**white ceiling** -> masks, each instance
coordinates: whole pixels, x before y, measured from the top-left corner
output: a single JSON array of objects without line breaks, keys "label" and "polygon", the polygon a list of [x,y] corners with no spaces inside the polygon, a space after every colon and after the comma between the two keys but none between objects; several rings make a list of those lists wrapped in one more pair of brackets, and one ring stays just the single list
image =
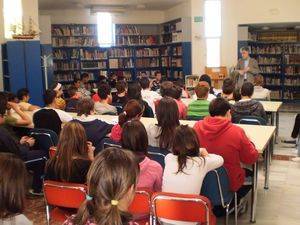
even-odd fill
[{"label": "white ceiling", "polygon": [[128,9],[134,9],[157,10],[165,10],[183,2],[186,2],[186,0],[39,0],[39,8],[43,10],[60,9],[69,9],[84,8],[88,8],[92,6],[101,6],[122,7]]}]

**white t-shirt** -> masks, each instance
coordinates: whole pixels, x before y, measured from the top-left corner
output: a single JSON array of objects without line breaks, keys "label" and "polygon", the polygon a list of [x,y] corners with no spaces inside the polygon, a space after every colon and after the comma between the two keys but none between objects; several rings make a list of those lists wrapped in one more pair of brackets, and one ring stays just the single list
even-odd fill
[{"label": "white t-shirt", "polygon": [[[53,108],[45,107],[43,108],[46,109],[53,109],[58,115],[62,123],[66,123],[72,121],[73,119],[73,117],[69,114],[66,112],[62,110]],[[41,109],[37,109],[39,110],[35,110],[34,113],[35,113]]]},{"label": "white t-shirt", "polygon": [[254,92],[252,98],[253,99],[270,100],[270,91],[267,89],[260,86],[255,86],[254,88]]},{"label": "white t-shirt", "polygon": [[5,219],[4,220],[0,219],[0,224],[3,225],[31,225],[33,224],[30,220],[29,221],[27,217],[22,214],[9,218]]},{"label": "white t-shirt", "polygon": [[146,128],[148,139],[148,145],[154,147],[159,147],[159,138],[157,138],[161,133],[161,128],[158,126],[154,124],[151,124],[146,127]]},{"label": "white t-shirt", "polygon": [[152,109],[153,112],[155,112],[155,106],[154,102],[157,100],[161,99],[161,96],[156,92],[150,90],[144,89],[146,90],[142,90],[141,93],[143,100],[147,102]]}]

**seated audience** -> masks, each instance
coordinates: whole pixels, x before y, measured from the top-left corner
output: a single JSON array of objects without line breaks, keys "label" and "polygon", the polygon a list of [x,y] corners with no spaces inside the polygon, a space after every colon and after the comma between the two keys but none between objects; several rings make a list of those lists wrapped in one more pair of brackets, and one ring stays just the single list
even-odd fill
[{"label": "seated audience", "polygon": [[112,89],[116,88],[117,78],[118,78],[117,74],[114,73],[110,74],[110,75],[108,79],[108,83],[109,85]]},{"label": "seated audience", "polygon": [[158,91],[160,88],[160,86],[162,82],[162,75],[160,71],[156,71],[155,74],[155,78],[152,82],[150,86],[151,86],[151,90],[154,91]]},{"label": "seated audience", "polygon": [[[64,111],[59,109],[57,101],[56,92],[52,90],[46,90],[44,96],[44,100],[46,107],[43,108],[46,109],[53,109],[58,115],[62,123],[65,123],[70,121],[73,119],[71,115],[70,115]],[[34,113],[38,112],[40,111],[37,111]]]},{"label": "seated audience", "polygon": [[57,109],[64,110],[66,106],[66,103],[64,99],[62,98],[63,94],[62,85],[59,83],[55,83],[53,84],[51,89],[55,91],[56,93],[56,105]]},{"label": "seated audience", "polygon": [[150,107],[151,107],[153,112],[155,111],[155,107],[154,103],[155,101],[160,99],[161,97],[157,92],[153,91],[150,90],[150,80],[146,77],[142,77],[139,82],[142,88],[141,93],[143,100],[147,102]]},{"label": "seated audience", "polygon": [[208,115],[209,115],[208,109],[209,107],[209,103],[211,103],[207,100],[209,92],[209,85],[207,82],[203,81],[201,81],[195,88],[195,92],[197,96],[197,100],[194,101],[190,103],[188,107],[188,111],[187,116],[190,117],[204,117]]},{"label": "seated audience", "polygon": [[142,99],[141,91],[141,87],[139,83],[135,82],[133,82],[128,84],[128,100],[129,100],[133,99],[138,101],[138,102],[144,106],[143,118],[144,117],[154,117],[154,114],[151,108],[147,102]]},{"label": "seated audience", "polygon": [[30,96],[29,95],[29,90],[27,88],[23,88],[19,90],[18,89],[17,96],[19,100],[19,102],[18,104],[21,110],[26,111],[33,111],[41,108],[38,106],[33,105],[29,103]]},{"label": "seated audience", "polygon": [[77,90],[78,93],[81,86],[81,79],[80,79],[76,77],[75,77],[73,81],[73,85]]},{"label": "seated audience", "polygon": [[84,128],[77,122],[72,121],[66,124],[63,128],[60,135],[56,153],[54,157],[47,162],[45,176],[45,180],[50,180],[66,182],[77,183],[86,183],[86,176],[90,166],[91,162],[94,158],[94,148],[91,143],[87,141],[87,139]]},{"label": "seated audience", "polygon": [[235,88],[233,94],[233,98],[234,102],[237,102],[241,100],[242,98],[241,94],[241,90],[239,88]]},{"label": "seated audience", "polygon": [[203,81],[208,83],[209,85],[209,92],[207,100],[210,101],[211,101],[216,98],[217,93],[216,92],[212,86],[211,77],[209,75],[205,74],[201,75],[201,76],[199,80],[200,82]]},{"label": "seated audience", "polygon": [[21,159],[15,155],[10,153],[0,153],[0,200],[0,224],[5,225],[32,225],[32,222],[28,220],[24,213],[26,203],[25,199],[26,189],[26,180],[27,174],[25,166]]},{"label": "seated audience", "polygon": [[234,95],[235,85],[234,80],[228,77],[226,78],[225,78],[223,82],[222,91],[220,95],[218,96],[221,97],[229,101],[234,100],[233,93]]},{"label": "seated audience", "polygon": [[182,90],[182,92],[181,97],[184,98],[190,98],[190,95],[186,88],[186,87],[183,81],[182,80],[178,80],[174,82],[175,87],[176,86],[179,86]]},{"label": "seated audience", "polygon": [[154,192],[161,191],[163,170],[161,166],[158,162],[151,160],[147,157],[148,138],[146,130],[143,124],[138,120],[133,120],[124,124],[123,129],[121,142],[123,148],[131,150],[136,156],[138,160],[140,168],[140,173],[137,185],[137,187],[142,188],[146,188]]},{"label": "seated audience", "polygon": [[68,112],[76,112],[77,110],[77,108],[78,102],[80,98],[81,97],[79,92],[77,92],[77,88],[74,86],[70,86],[68,89],[68,94],[70,98],[68,99],[66,103],[66,107],[65,111]]},{"label": "seated audience", "polygon": [[257,101],[252,99],[254,88],[253,84],[249,82],[245,82],[242,86],[241,91],[241,100],[240,100],[233,105],[232,110],[232,116],[233,122],[237,122],[241,117],[246,116],[255,116],[260,117],[266,120],[267,122],[267,116],[262,104],[261,103]]},{"label": "seated audience", "polygon": [[77,116],[74,120],[78,122],[84,127],[86,134],[88,142],[89,140],[95,147],[97,153],[100,150],[101,146],[101,141],[110,133],[113,126],[113,125],[107,123],[101,120],[97,119],[94,115],[95,115],[94,106],[94,102],[89,98],[84,98],[78,101]]},{"label": "seated audience", "polygon": [[201,187],[206,174],[211,170],[215,169],[223,165],[223,157],[213,154],[208,154],[206,149],[200,147],[195,131],[191,128],[186,125],[182,125],[177,127],[175,131],[174,143],[173,144],[172,153],[167,155],[165,159],[165,167],[163,177],[163,182],[162,191],[167,192],[185,194],[200,194]]},{"label": "seated audience", "polygon": [[186,119],[187,113],[187,106],[182,102],[181,98],[182,94],[182,90],[180,86],[176,85],[174,85],[174,88],[173,86],[171,96],[176,102],[178,107],[179,115],[179,119]]},{"label": "seated audience", "polygon": [[99,85],[98,91],[98,95],[100,99],[99,101],[95,103],[95,108],[96,114],[103,115],[117,115],[117,108],[111,105],[112,99],[110,86],[106,83],[103,83]]},{"label": "seated audience", "polygon": [[116,95],[114,95],[112,100],[113,104],[119,104],[123,106],[125,105],[128,100],[127,93],[127,83],[125,81],[121,80],[116,83],[116,89],[117,91]]},{"label": "seated audience", "polygon": [[34,128],[44,129],[48,129],[53,131],[58,135],[60,134],[62,126],[62,122],[57,112],[53,109],[43,108],[34,113],[33,118]]},{"label": "seated audience", "polygon": [[231,190],[237,192],[239,199],[245,196],[251,188],[251,186],[243,186],[245,176],[250,174],[251,172],[242,168],[241,164],[246,164],[250,165],[256,162],[259,154],[252,142],[248,138],[243,129],[231,123],[231,112],[230,114],[231,107],[227,100],[223,98],[217,98],[212,101],[209,108],[210,116],[205,118],[203,121],[198,121],[194,126],[194,130],[196,131],[201,147],[206,148],[208,152],[222,156],[224,160],[224,167],[226,168],[229,178]]},{"label": "seated audience", "polygon": [[176,127],[179,126],[179,114],[177,105],[175,101],[175,100],[170,97],[165,97],[160,100],[158,105],[156,109],[156,114],[158,123],[156,124],[150,124],[147,128],[148,138],[148,142],[150,146],[157,147],[164,149],[171,150],[173,144],[175,131]]},{"label": "seated audience", "polygon": [[123,111],[119,116],[118,120],[118,124],[114,125],[111,131],[111,133],[110,137],[113,141],[118,142],[120,142],[122,134],[123,126],[125,123],[133,119],[137,119],[139,120],[143,114],[144,108],[144,106],[140,104],[137,100],[132,100],[129,100],[125,106]]},{"label": "seated audience", "polygon": [[264,83],[264,79],[262,75],[259,74],[254,77],[254,92],[252,97],[253,99],[264,100],[270,100],[270,90],[263,88]]},{"label": "seated audience", "polygon": [[130,221],[132,218],[128,210],[134,197],[139,174],[139,167],[135,156],[129,151],[116,148],[107,148],[97,156],[91,166],[87,176],[88,193],[87,198],[78,210],[77,215],[69,218],[63,225],[96,225],[131,225]]},{"label": "seated audience", "polygon": [[91,87],[89,83],[90,77],[88,73],[83,73],[81,76],[80,87],[79,85],[78,92],[81,94],[82,98],[90,97],[91,96],[91,92],[90,91]]}]

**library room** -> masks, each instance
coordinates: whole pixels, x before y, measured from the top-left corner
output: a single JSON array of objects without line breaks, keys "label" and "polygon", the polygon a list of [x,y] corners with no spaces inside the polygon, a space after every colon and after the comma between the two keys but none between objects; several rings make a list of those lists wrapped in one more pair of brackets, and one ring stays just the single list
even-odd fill
[{"label": "library room", "polygon": [[300,27],[299,0],[125,0],[0,0],[0,224],[7,225],[220,225],[299,225],[300,216],[296,209],[300,206]]}]

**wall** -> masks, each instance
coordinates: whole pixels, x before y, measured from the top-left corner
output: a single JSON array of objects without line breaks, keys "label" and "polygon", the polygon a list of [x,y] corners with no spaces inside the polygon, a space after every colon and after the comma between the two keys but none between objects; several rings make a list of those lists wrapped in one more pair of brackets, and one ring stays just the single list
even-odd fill
[{"label": "wall", "polygon": [[191,11],[190,13],[191,7],[191,1],[188,1],[181,4],[175,6],[169,9],[164,11],[164,20],[167,21],[173,20],[179,18],[183,18],[192,16],[191,15]]},{"label": "wall", "polygon": [[[22,0],[23,16],[23,20],[25,24],[25,26],[27,26],[25,29],[28,29],[28,26],[29,18],[31,18],[33,20],[34,24],[34,28],[37,29],[39,28],[39,19],[38,4],[38,0]],[[35,39],[39,39],[38,37]]]},{"label": "wall", "polygon": [[40,15],[39,18],[39,22],[41,33],[40,38],[41,44],[51,44],[51,17],[47,15]]},{"label": "wall", "polygon": [[3,89],[3,74],[2,61],[2,57],[1,44],[5,42],[4,35],[4,25],[3,8],[3,0],[0,0],[0,63],[1,61],[0,70],[0,91],[4,90]]}]

